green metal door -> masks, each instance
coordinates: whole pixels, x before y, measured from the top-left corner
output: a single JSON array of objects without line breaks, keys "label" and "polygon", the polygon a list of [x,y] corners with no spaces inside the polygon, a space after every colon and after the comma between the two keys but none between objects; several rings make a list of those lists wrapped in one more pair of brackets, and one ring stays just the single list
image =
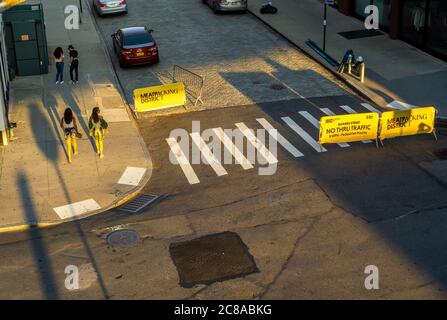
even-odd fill
[{"label": "green metal door", "polygon": [[34,20],[29,22],[13,22],[12,27],[17,67],[17,74],[21,76],[33,75],[40,74],[40,61],[36,32],[36,26]]}]

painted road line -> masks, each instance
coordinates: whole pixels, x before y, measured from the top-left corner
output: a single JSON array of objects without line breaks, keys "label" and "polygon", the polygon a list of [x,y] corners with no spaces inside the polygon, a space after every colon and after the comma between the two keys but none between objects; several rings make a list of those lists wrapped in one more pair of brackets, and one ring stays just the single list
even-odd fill
[{"label": "painted road line", "polygon": [[381,114],[381,110],[380,112],[379,110],[375,108],[371,105],[367,103],[361,103],[361,105],[371,112],[375,112]]},{"label": "painted road line", "polygon": [[89,212],[94,211],[101,209],[101,206],[93,199],[89,199],[87,200],[86,200],[70,204],[54,208],[53,209],[61,219],[64,219],[76,217]]},{"label": "painted road line", "polygon": [[250,169],[254,167],[253,166],[249,161],[237,147],[233,142],[231,138],[227,136],[222,128],[213,128],[214,133],[216,134],[223,144],[225,148],[229,151],[236,161],[236,163],[240,164],[244,170]]},{"label": "painted road line", "polygon": [[407,103],[395,100],[390,103],[386,105],[390,108],[391,108],[399,110],[407,110],[415,108],[418,108],[418,106],[411,105]]},{"label": "painted road line", "polygon": [[253,131],[248,128],[245,124],[241,122],[242,123],[237,123],[235,124],[236,126],[242,133],[247,139],[249,143],[257,149],[259,153],[269,164],[273,164],[278,163],[276,156],[275,156],[266,148],[264,144],[261,143],[258,138],[254,135]]},{"label": "painted road line", "polygon": [[137,186],[138,186],[146,171],[146,168],[131,167],[127,167],[118,182],[118,184]]},{"label": "painted road line", "polygon": [[198,132],[194,132],[190,134],[190,135],[193,141],[199,149],[201,153],[210,166],[211,166],[217,175],[218,176],[227,175],[228,173],[211,151],[208,146]]},{"label": "painted road line", "polygon": [[[347,105],[340,105],[339,107],[343,109],[345,111],[350,114],[357,114],[357,112],[353,109]],[[368,140],[363,140],[362,143],[371,143],[374,141]]]},{"label": "painted road line", "polygon": [[[301,115],[307,120],[315,127],[319,130],[320,129],[320,125],[319,121],[308,112],[306,111],[299,111],[300,116]],[[345,148],[351,146],[347,143],[338,143],[339,146]]]},{"label": "painted road line", "polygon": [[[301,157],[305,155],[301,152],[295,147],[285,138],[277,131],[276,138],[277,142],[282,145],[285,149],[295,157]],[[257,118],[259,119],[255,119],[268,131],[271,130],[275,130],[275,129],[266,119],[262,118]],[[270,137],[274,138],[271,134]]]},{"label": "painted road line", "polygon": [[294,131],[304,140],[313,148],[318,152],[326,152],[327,150],[322,146],[314,139],[303,129],[295,122],[289,117],[282,117],[281,119]]},{"label": "painted road line", "polygon": [[172,137],[170,137],[166,139],[166,140],[171,149],[172,153],[176,158],[177,162],[180,166],[187,179],[190,184],[195,184],[200,183],[200,181],[194,171],[191,165],[183,152],[178,144],[176,139]]}]

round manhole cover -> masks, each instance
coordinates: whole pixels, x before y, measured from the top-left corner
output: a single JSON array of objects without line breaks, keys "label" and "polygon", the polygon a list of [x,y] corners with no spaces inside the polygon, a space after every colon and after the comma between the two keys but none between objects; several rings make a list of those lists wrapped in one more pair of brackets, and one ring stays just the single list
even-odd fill
[{"label": "round manhole cover", "polygon": [[285,86],[281,84],[274,84],[270,86],[271,89],[276,90],[281,90],[285,89]]},{"label": "round manhole cover", "polygon": [[130,246],[140,241],[140,237],[138,233],[136,231],[127,229],[125,230],[117,230],[110,233],[107,237],[107,241],[109,245],[116,247],[123,247]]}]

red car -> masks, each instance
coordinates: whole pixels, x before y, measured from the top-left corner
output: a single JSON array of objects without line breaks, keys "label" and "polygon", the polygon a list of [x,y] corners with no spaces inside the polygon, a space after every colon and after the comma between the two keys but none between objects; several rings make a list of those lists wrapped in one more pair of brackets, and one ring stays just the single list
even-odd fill
[{"label": "red car", "polygon": [[128,28],[123,28],[112,34],[112,39],[114,51],[118,56],[121,68],[130,65],[134,65],[158,63],[159,59],[158,49],[155,41],[152,36],[153,30],[149,30],[145,27],[132,27]]}]

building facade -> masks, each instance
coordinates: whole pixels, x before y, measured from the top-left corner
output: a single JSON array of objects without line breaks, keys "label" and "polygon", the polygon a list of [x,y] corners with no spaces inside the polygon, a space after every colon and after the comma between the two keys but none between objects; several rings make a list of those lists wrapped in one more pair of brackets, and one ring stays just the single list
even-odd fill
[{"label": "building facade", "polygon": [[380,28],[388,33],[392,39],[401,39],[435,56],[447,61],[447,0],[337,0],[338,8],[342,13],[364,19],[370,13],[365,13],[366,6],[371,5],[377,6],[379,10],[379,20]]},{"label": "building facade", "polygon": [[[2,15],[0,12],[0,91],[1,89],[0,98],[0,136],[3,136],[3,141],[6,136],[5,134],[8,129],[8,120],[7,116],[8,114],[9,92],[9,78],[8,65],[6,55],[4,32],[3,27]],[[5,141],[2,142],[5,143]]]}]

